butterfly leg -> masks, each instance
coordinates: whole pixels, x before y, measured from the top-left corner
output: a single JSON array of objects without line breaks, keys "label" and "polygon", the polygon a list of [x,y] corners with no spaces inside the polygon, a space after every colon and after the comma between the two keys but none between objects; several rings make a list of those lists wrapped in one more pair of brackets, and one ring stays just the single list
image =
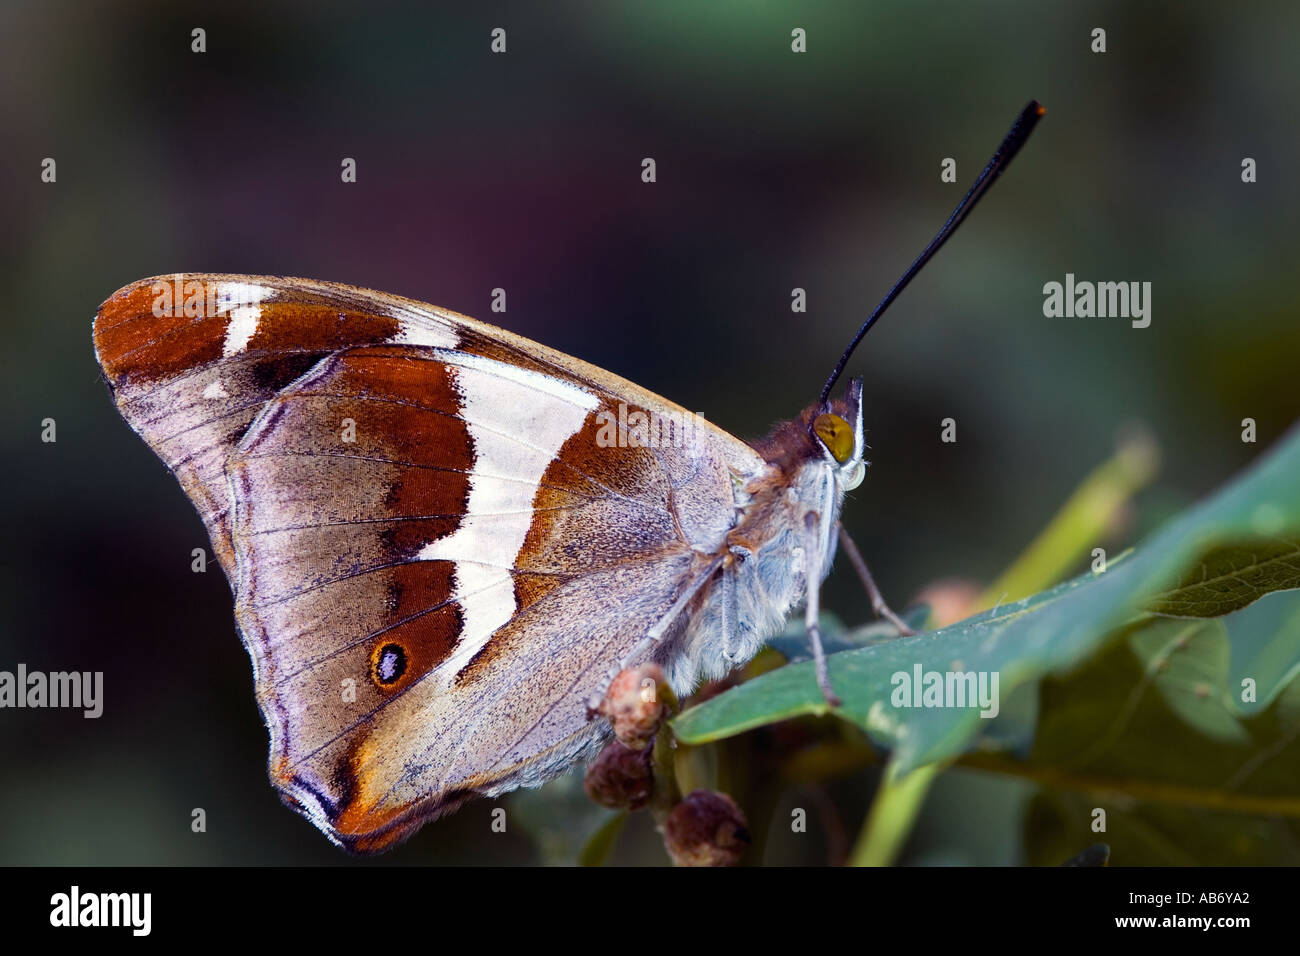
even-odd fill
[{"label": "butterfly leg", "polygon": [[647,649],[656,645],[661,641],[673,623],[682,613],[690,602],[709,581],[726,558],[726,554],[716,556],[691,582],[670,608],[647,632],[605,677],[598,692],[587,701],[588,717],[592,716],[603,701],[611,683],[617,675],[625,669]]},{"label": "butterfly leg", "polygon": [[887,605],[856,545],[847,533],[841,522],[837,522],[838,537],[843,546],[869,597],[873,611],[879,617],[883,617],[898,629],[900,636],[909,636],[917,633],[903,622]]},{"label": "butterfly leg", "polygon": [[721,616],[722,620],[722,638],[723,656],[728,665],[735,665],[735,651],[733,639],[733,629],[736,625],[737,616],[735,612],[735,587],[734,574],[728,572],[732,569],[724,564],[724,569],[721,580],[722,596]]},{"label": "butterfly leg", "polygon": [[816,512],[810,510],[805,516],[805,568],[807,584],[807,597],[805,609],[805,625],[814,659],[817,683],[827,704],[832,707],[839,707],[842,702],[831,687],[826,659],[821,639],[819,619],[820,563],[822,548],[822,536],[819,529],[820,518]]}]

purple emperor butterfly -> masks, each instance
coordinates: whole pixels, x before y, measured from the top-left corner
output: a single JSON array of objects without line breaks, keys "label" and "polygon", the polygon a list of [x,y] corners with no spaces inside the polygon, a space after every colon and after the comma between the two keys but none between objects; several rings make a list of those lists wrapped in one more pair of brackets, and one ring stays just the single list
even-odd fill
[{"label": "purple emperor butterfly", "polygon": [[424,303],[342,285],[295,278],[192,274],[137,281],[107,299],[94,320],[95,351],[121,414],[172,470],[199,511],[234,593],[238,627],[254,665],[257,699],[270,732],[270,776],[285,800],[338,844],[358,853],[383,850],[469,798],[538,785],[598,749],[609,727],[589,711],[619,669],[653,659],[661,665],[678,695],[747,661],[802,603],[823,693],[834,704],[816,625],[819,587],[842,540],[880,612],[895,621],[837,522],[844,496],[865,474],[860,379],[834,400],[830,393],[861,337],[1006,168],[1043,112],[1031,102],[945,226],[857,332],[814,403],[760,441],[749,444],[616,375],[490,325]]}]

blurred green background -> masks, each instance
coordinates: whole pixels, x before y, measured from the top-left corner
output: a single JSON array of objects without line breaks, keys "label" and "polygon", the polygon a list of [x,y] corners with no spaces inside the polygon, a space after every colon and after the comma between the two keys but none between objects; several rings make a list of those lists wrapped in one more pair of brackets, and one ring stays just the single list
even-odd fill
[{"label": "blurred green background", "polygon": [[[385,3],[71,3],[52,1],[0,7],[0,272],[4,565],[0,668],[104,670],[105,716],[92,722],[71,711],[0,711],[0,863],[341,863],[348,859],[281,804],[264,776],[266,741],[221,573],[191,574],[190,553],[207,535],[175,480],[116,415],[93,360],[89,323],[98,304],[126,282],[175,270],[300,275],[383,289],[491,320],[632,379],[749,438],[809,403],[856,325],[940,225],[1025,102],[1036,96],[1049,113],[1011,172],[866,341],[850,370],[864,375],[872,469],[846,506],[845,521],[895,606],[944,577],[990,583],[1130,424],[1144,423],[1162,447],[1161,475],[1102,546],[1117,552],[1240,469],[1300,414],[1296,296],[1300,88],[1295,53],[1300,10],[1295,4],[818,2],[494,3],[455,12]],[[902,858],[905,863],[1019,863],[1028,784],[956,770],[941,777]],[[491,801],[431,826],[379,863],[528,863],[563,859],[573,781],[511,804],[521,825],[487,839]],[[781,800],[810,808],[812,842],[772,837],[769,861],[816,862],[857,831],[875,782],[869,774]],[[1045,319],[1041,287],[1065,276],[1153,283],[1153,323],[1140,331],[1122,319]],[[855,624],[867,611],[852,575],[837,569],[823,602]],[[618,851],[619,862],[667,862],[646,820],[636,822]],[[340,183],[341,158],[357,158],[358,183]],[[507,29],[508,54],[490,54],[489,32]],[[488,311],[492,288],[508,291],[505,316]],[[958,442],[939,442],[939,421],[957,419]],[[808,289],[808,313],[790,312],[794,286]],[[957,159],[958,184],[939,181],[944,157]],[[207,810],[208,833],[190,833],[193,807]],[[207,53],[190,53],[192,28],[207,29]],[[1258,161],[1258,183],[1242,184],[1242,157]],[[1245,416],[1258,421],[1258,445],[1240,441]],[[658,183],[641,183],[640,161],[656,158]],[[807,30],[808,53],[790,52],[792,28]],[[1092,28],[1107,29],[1107,53],[1090,52]],[[57,183],[40,182],[42,158],[57,159]],[[57,444],[39,440],[45,417],[57,420]]]}]

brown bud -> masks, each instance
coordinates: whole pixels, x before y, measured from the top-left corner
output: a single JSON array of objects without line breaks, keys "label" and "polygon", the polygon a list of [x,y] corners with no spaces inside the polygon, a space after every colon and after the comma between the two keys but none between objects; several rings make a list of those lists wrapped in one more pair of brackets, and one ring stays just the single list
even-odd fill
[{"label": "brown bud", "polygon": [[584,780],[584,787],[588,796],[593,802],[612,809],[638,810],[645,806],[653,790],[652,747],[632,750],[616,740],[610,742],[587,768]]},{"label": "brown bud", "polygon": [[598,711],[608,718],[618,740],[631,749],[640,750],[652,741],[665,717],[666,711],[661,690],[666,684],[665,674],[657,664],[649,663],[626,669],[618,674],[611,683]]},{"label": "brown bud", "polygon": [[695,790],[672,809],[663,827],[665,847],[676,866],[736,866],[749,845],[750,839],[744,814],[731,797],[715,791]]}]

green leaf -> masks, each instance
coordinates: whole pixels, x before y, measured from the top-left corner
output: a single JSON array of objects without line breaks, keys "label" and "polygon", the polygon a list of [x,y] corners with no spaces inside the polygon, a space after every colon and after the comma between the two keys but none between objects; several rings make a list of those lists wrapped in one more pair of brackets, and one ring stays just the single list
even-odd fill
[{"label": "green leaf", "polygon": [[[1150,618],[1143,605],[1183,580],[1198,556],[1213,555],[1222,543],[1259,539],[1300,540],[1300,433],[1294,432],[1221,492],[1173,521],[1129,559],[1031,597],[934,632],[833,654],[829,659],[831,680],[845,704],[836,713],[866,730],[874,741],[893,750],[892,759],[900,775],[926,763],[954,758],[970,748],[988,724],[979,707],[903,707],[893,693],[916,673],[981,672],[998,680],[997,697],[1006,701],[1017,688],[1076,667],[1098,651],[1117,627]],[[781,668],[732,689],[679,715],[671,725],[680,739],[693,744],[721,739],[768,723],[800,715],[826,713],[828,709],[817,688],[810,661]],[[1259,587],[1288,580],[1243,569]],[[1284,661],[1287,655],[1273,647],[1258,650]],[[1184,700],[1184,712],[1193,713],[1192,703]],[[1219,732],[1232,733],[1225,723]]]},{"label": "green leaf", "polygon": [[1081,669],[1042,681],[1039,728],[1032,752],[1023,761],[1001,754],[971,754],[961,764],[1027,777],[1045,786],[1026,822],[1026,843],[1031,863],[1050,863],[1083,840],[1102,838],[1093,828],[1098,811],[1105,812],[1105,835],[1118,865],[1300,864],[1300,663],[1300,592],[1291,590],[1272,593],[1251,606],[1217,620],[1149,618],[1135,622]]},{"label": "green leaf", "polygon": [[[1300,611],[1300,592],[1276,592],[1263,600],[1282,613],[1260,614],[1249,608],[1221,620],[1188,622],[1150,619],[1134,626],[1126,637],[1070,676],[1044,681],[1038,735],[1031,757],[1021,767],[1027,774],[1075,787],[1242,812],[1300,814],[1300,709],[1291,709],[1300,685],[1300,633],[1290,623]],[[1260,687],[1273,686],[1270,703],[1264,707],[1241,701],[1246,692],[1231,657],[1247,643],[1257,648],[1273,644],[1278,653],[1255,655],[1256,662],[1270,661],[1251,678]]]},{"label": "green leaf", "polygon": [[1168,707],[1194,729],[1208,737],[1231,743],[1245,743],[1250,739],[1232,708],[1232,694],[1227,685],[1230,652],[1226,628],[1219,620],[1178,621],[1157,620],[1139,629],[1131,636],[1130,645],[1144,667],[1144,680],[1136,690],[1141,691],[1147,681],[1153,685]]},{"label": "green leaf", "polygon": [[[1289,686],[1295,688],[1294,680],[1300,673],[1300,601],[1291,601],[1289,591],[1269,596],[1223,619],[1231,646],[1229,686],[1234,689],[1233,707],[1242,715],[1248,716],[1266,709]],[[1248,680],[1256,700],[1243,700],[1241,693]]]},{"label": "green leaf", "polygon": [[[1026,776],[1046,785],[1025,826],[1030,862],[1045,863],[1089,834],[1099,809],[1107,815],[1105,836],[1119,865],[1300,864],[1300,667],[1299,592],[1289,591],[1270,594],[1255,605],[1220,620],[1180,621],[1154,618],[1143,621],[1078,672],[1043,682],[1040,727],[1032,754],[1024,762],[987,754],[965,758],[962,763]],[[1269,693],[1254,703],[1241,698],[1266,688]],[[1255,686],[1242,686],[1246,670]]]},{"label": "green leaf", "polygon": [[1251,604],[1265,594],[1278,590],[1300,588],[1300,539],[1262,539],[1217,546],[1193,564],[1174,587],[1159,593],[1146,603],[1153,612],[1174,616],[1205,618],[1221,616]]}]

